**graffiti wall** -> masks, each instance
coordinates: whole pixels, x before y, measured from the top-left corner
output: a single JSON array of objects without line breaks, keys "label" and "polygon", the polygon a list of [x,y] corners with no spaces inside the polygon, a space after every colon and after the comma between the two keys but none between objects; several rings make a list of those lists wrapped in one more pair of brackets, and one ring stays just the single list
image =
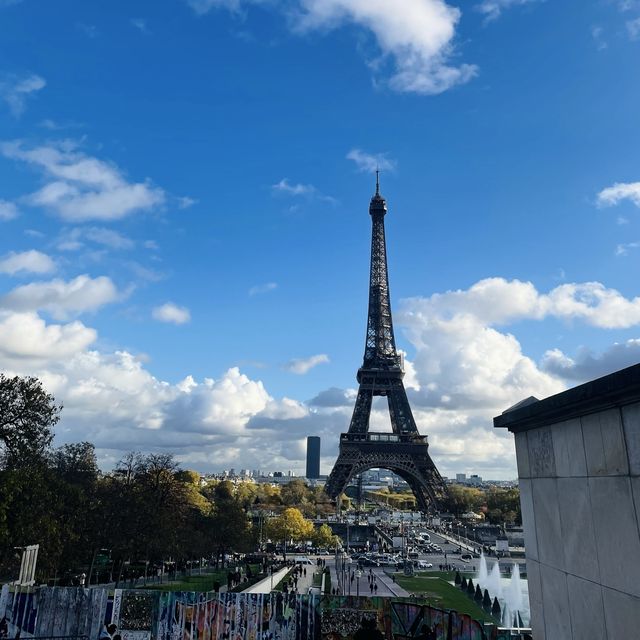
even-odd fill
[{"label": "graffiti wall", "polygon": [[398,640],[434,638],[438,640],[487,640],[482,627],[468,616],[424,605],[415,600],[376,597],[306,596],[276,592],[269,594],[166,592],[146,590],[113,590],[74,588],[44,588],[12,591],[6,585],[0,593],[0,617],[8,623],[10,638],[14,638],[19,629],[21,638],[81,637],[90,640],[98,640],[106,625],[115,624],[122,640]]},{"label": "graffiti wall", "polygon": [[363,638],[374,640],[396,640],[421,639],[434,637],[438,640],[485,640],[486,636],[480,624],[466,615],[451,612],[425,605],[413,600],[376,597],[364,598],[325,597],[320,601],[319,612],[321,632],[323,640],[359,640]]}]

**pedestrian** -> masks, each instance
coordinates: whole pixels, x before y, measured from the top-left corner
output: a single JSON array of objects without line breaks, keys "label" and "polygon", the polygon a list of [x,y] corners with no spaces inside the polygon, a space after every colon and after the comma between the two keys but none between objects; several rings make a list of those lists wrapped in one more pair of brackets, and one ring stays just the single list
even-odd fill
[{"label": "pedestrian", "polygon": [[377,595],[378,587],[378,586],[376,582],[374,585],[374,591]]}]

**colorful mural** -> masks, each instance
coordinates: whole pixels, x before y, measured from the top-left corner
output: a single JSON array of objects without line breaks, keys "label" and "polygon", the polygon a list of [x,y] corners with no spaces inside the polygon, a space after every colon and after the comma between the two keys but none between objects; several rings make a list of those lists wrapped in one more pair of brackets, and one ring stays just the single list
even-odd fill
[{"label": "colorful mural", "polygon": [[0,593],[0,618],[6,618],[13,639],[19,629],[21,638],[75,637],[98,640],[106,625],[115,624],[122,640],[464,640],[488,640],[481,625],[468,616],[431,607],[413,600],[377,597],[305,596],[275,592],[267,594],[173,592],[71,588],[43,588],[14,591],[5,585]]}]

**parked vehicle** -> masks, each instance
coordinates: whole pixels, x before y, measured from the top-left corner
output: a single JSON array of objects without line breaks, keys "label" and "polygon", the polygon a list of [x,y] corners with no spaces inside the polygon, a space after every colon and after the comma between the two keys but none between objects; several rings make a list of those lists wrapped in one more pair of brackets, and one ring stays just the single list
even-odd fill
[{"label": "parked vehicle", "polygon": [[369,558],[361,557],[358,561],[358,565],[365,567],[379,567],[380,563],[376,560],[371,559]]}]

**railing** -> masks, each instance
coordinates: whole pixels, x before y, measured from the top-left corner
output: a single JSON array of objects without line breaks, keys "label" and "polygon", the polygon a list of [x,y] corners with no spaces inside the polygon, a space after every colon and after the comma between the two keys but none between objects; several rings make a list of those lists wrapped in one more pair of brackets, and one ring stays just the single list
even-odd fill
[{"label": "railing", "polygon": [[362,442],[385,443],[427,443],[427,436],[416,434],[402,434],[371,432],[366,433],[343,433],[340,438],[342,442]]}]

